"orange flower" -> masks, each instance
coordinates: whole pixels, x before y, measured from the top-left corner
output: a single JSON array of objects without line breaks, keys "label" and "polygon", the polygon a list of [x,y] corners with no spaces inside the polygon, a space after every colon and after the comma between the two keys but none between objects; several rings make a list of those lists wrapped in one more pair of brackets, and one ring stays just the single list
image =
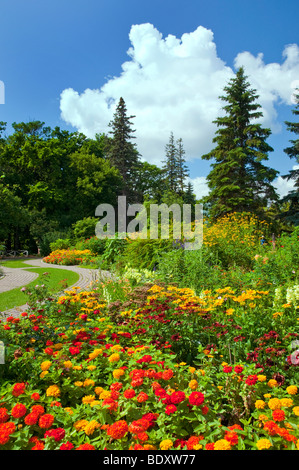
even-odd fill
[{"label": "orange flower", "polygon": [[114,423],[110,426],[109,426],[106,433],[114,439],[120,439],[124,437],[128,431],[128,425],[126,421],[125,420],[121,420]]},{"label": "orange flower", "polygon": [[47,429],[51,427],[54,421],[54,416],[50,414],[44,414],[39,418],[39,422],[38,423],[40,428],[42,428]]}]

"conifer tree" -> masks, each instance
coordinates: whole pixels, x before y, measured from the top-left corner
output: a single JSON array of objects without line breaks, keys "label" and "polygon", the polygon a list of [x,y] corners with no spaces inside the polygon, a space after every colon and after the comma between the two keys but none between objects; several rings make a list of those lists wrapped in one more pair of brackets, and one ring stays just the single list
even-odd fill
[{"label": "conifer tree", "polygon": [[166,183],[168,188],[171,192],[176,192],[178,188],[177,171],[177,151],[174,138],[173,132],[171,132],[170,135],[168,144],[165,147],[165,151],[166,159],[163,163],[163,167],[162,168],[165,174]]},{"label": "conifer tree", "polygon": [[178,190],[179,194],[183,195],[186,190],[186,179],[189,175],[189,172],[184,155],[185,155],[185,150],[184,150],[182,138],[181,138],[177,140],[177,170]]},{"label": "conifer tree", "polygon": [[207,160],[214,159],[211,170],[207,178],[210,193],[202,200],[210,205],[210,213],[213,219],[231,212],[252,212],[258,215],[263,215],[264,209],[269,203],[279,199],[272,184],[278,172],[263,165],[262,160],[268,160],[268,153],[274,150],[265,142],[271,133],[270,129],[263,129],[256,119],[262,117],[261,107],[256,101],[258,97],[247,81],[242,66],[224,89],[225,95],[219,98],[227,103],[223,108],[225,115],[217,118],[214,122],[218,127],[213,141],[217,145],[211,152],[201,157]]},{"label": "conifer tree", "polygon": [[135,144],[130,141],[135,138],[134,134],[135,130],[132,128],[132,124],[131,120],[136,116],[127,116],[127,109],[124,99],[121,97],[117,106],[113,119],[109,124],[111,128],[112,140],[110,147],[110,163],[118,169],[123,179],[123,190],[122,195],[126,195],[129,201],[134,200],[134,181],[139,162],[139,155]]},{"label": "conifer tree", "polygon": [[[283,203],[288,201],[289,207],[285,214],[283,214],[283,218],[288,222],[290,222],[297,226],[299,223],[299,168],[292,169],[288,174],[282,177],[288,180],[294,180],[294,185],[295,189],[287,194],[282,200]],[[294,158],[297,164],[299,164],[299,137],[298,139],[289,141],[292,145],[284,150],[284,151],[290,158]],[[295,134],[299,134],[299,122],[294,122],[286,121],[287,129]],[[296,103],[295,109],[291,110],[293,114],[299,116],[299,89],[297,89],[295,97]]]}]

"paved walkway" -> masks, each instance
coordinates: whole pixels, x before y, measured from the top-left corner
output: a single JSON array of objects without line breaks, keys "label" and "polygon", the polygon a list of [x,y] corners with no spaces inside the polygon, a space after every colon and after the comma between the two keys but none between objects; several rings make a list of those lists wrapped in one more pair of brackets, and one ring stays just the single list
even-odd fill
[{"label": "paved walkway", "polygon": [[[73,285],[68,287],[67,290],[68,290],[75,286],[79,287],[78,291],[90,288],[93,282],[98,278],[99,270],[81,268],[78,266],[65,266],[49,264],[42,261],[42,259],[34,259],[32,260],[22,261],[32,267],[45,268],[45,273],[48,268],[54,267],[58,269],[64,269],[79,273],[79,280]],[[5,276],[0,279],[0,293],[5,292],[18,287],[22,287],[28,284],[38,277],[38,274],[26,270],[27,268],[11,268],[1,267]],[[25,304],[0,313],[0,316],[19,316],[29,305]],[[101,274],[109,276],[109,273],[105,271],[101,271]]]}]

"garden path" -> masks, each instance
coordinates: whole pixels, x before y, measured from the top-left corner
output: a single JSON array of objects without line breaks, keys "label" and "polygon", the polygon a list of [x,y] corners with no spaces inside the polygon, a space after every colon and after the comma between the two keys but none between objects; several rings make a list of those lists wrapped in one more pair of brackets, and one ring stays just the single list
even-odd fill
[{"label": "garden path", "polygon": [[[25,263],[35,267],[41,267],[45,268],[45,273],[48,267],[73,271],[79,274],[79,280],[73,285],[68,287],[67,290],[69,290],[73,287],[79,287],[78,291],[88,289],[94,281],[98,278],[99,270],[81,268],[78,266],[65,266],[45,263],[42,259],[32,259],[27,261],[23,260]],[[3,267],[2,269],[5,276],[0,279],[0,293],[19,287],[25,286],[34,280],[38,275],[37,273],[33,273],[29,271],[26,271],[26,268],[9,268]],[[29,305],[25,304],[2,312],[0,312],[0,318],[4,316],[11,316],[18,317]],[[105,276],[109,276],[109,272],[101,271],[101,275]]]}]

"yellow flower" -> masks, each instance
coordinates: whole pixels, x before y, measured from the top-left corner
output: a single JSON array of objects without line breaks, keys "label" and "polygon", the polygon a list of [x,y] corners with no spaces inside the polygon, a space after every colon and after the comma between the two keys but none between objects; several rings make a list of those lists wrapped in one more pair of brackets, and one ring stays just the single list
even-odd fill
[{"label": "yellow flower", "polygon": [[214,445],[214,450],[230,450],[231,448],[231,446],[229,442],[224,439],[219,439],[221,440],[216,441]]},{"label": "yellow flower", "polygon": [[260,450],[269,449],[272,445],[270,441],[267,439],[259,439],[256,444],[256,445],[259,451]]},{"label": "yellow flower", "polygon": [[86,368],[91,371],[92,371],[96,369],[96,366],[94,365],[90,365]]},{"label": "yellow flower", "polygon": [[95,430],[99,428],[101,425],[95,420],[93,420],[84,426],[84,431],[88,436],[93,434]]},{"label": "yellow flower", "polygon": [[82,387],[83,386],[83,382],[81,381],[77,381],[73,384],[78,387]]},{"label": "yellow flower", "polygon": [[47,371],[50,367],[52,365],[51,361],[45,361],[41,363],[41,366],[40,366],[43,371]]},{"label": "yellow flower", "polygon": [[113,377],[117,379],[118,379],[125,374],[125,371],[122,369],[115,369],[113,372]]},{"label": "yellow flower", "polygon": [[72,368],[72,362],[70,361],[65,361],[64,363],[64,367],[67,368]]},{"label": "yellow flower", "polygon": [[293,411],[293,413],[297,416],[299,416],[299,406],[295,406],[297,407],[294,407],[292,411]]},{"label": "yellow flower", "polygon": [[201,369],[199,369],[199,373],[203,376],[205,376],[205,371]]},{"label": "yellow flower", "polygon": [[72,413],[73,415],[73,410],[69,407],[64,408],[65,411],[71,415]]},{"label": "yellow flower", "polygon": [[44,378],[44,376],[50,372],[46,371],[48,370],[44,371],[40,374],[40,378]]},{"label": "yellow flower", "polygon": [[264,408],[266,404],[263,400],[257,400],[255,403],[255,408],[258,409],[264,409]]},{"label": "yellow flower", "polygon": [[293,385],[292,385],[288,387],[287,388],[286,390],[288,394],[295,395],[297,394],[298,390],[297,386]]},{"label": "yellow flower", "polygon": [[197,444],[193,446],[193,450],[199,450],[203,448],[204,447],[200,444]]},{"label": "yellow flower", "polygon": [[290,398],[282,398],[281,400],[280,398],[281,404],[281,406],[284,407],[291,407],[293,404],[293,400]]},{"label": "yellow flower", "polygon": [[281,408],[281,404],[280,399],[276,398],[271,398],[273,399],[270,399],[268,403],[268,407],[272,410],[276,410]]},{"label": "yellow flower", "polygon": [[232,315],[235,309],[231,308],[230,308],[226,310],[226,315]]},{"label": "yellow flower", "polygon": [[165,439],[167,440],[163,440],[160,444],[160,449],[163,450],[168,450],[173,446],[173,442],[169,439]]},{"label": "yellow flower", "polygon": [[82,399],[82,403],[86,404],[90,404],[91,402],[95,400],[95,396],[93,395],[86,395],[88,396],[84,396]]},{"label": "yellow flower", "polygon": [[264,394],[264,397],[267,398],[271,398],[272,395],[268,393],[269,394]]},{"label": "yellow flower", "polygon": [[46,391],[46,394],[47,396],[58,397],[60,396],[60,390],[58,386],[57,385],[53,385],[49,387],[48,387]]},{"label": "yellow flower", "polygon": [[269,419],[267,415],[262,414],[260,415],[259,416],[259,421],[268,421],[268,419]]},{"label": "yellow flower", "polygon": [[194,379],[190,381],[189,384],[189,388],[192,388],[190,389],[195,390],[197,388],[198,384],[197,380]]},{"label": "yellow flower", "polygon": [[102,353],[102,349],[96,349],[91,353],[89,355],[89,359],[94,359]]},{"label": "yellow flower", "polygon": [[111,363],[119,361],[120,357],[121,356],[117,353],[113,353],[108,359],[109,362]]},{"label": "yellow flower", "polygon": [[262,382],[266,381],[267,377],[264,375],[258,375],[257,378],[258,376],[258,381]]},{"label": "yellow flower", "polygon": [[95,385],[95,381],[91,379],[86,379],[83,384],[83,386],[87,387],[88,386],[92,385],[93,386]]},{"label": "yellow flower", "polygon": [[95,393],[98,395],[100,395],[104,389],[101,387],[96,387],[95,389]]},{"label": "yellow flower", "polygon": [[193,367],[189,367],[189,372],[192,374],[197,370]]},{"label": "yellow flower", "polygon": [[104,390],[100,393],[99,398],[102,399],[110,398],[111,394],[111,392],[109,391]]},{"label": "yellow flower", "polygon": [[274,379],[270,379],[268,382],[268,386],[272,388],[276,387],[278,384],[276,380]]},{"label": "yellow flower", "polygon": [[74,366],[73,369],[76,370],[82,370],[82,366]]},{"label": "yellow flower", "polygon": [[88,423],[88,421],[84,419],[82,419],[74,423],[74,426],[77,431],[80,431],[84,429],[84,428]]}]

